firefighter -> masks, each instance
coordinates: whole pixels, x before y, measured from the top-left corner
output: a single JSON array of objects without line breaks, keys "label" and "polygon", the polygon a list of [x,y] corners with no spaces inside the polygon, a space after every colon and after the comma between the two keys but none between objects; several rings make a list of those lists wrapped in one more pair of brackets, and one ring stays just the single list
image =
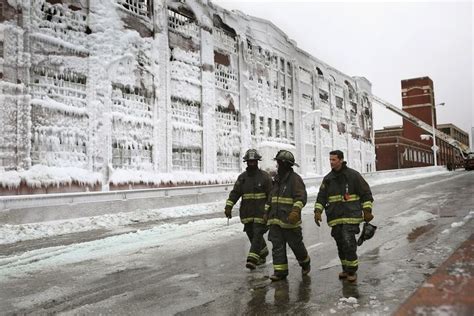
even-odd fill
[{"label": "firefighter", "polygon": [[288,274],[288,263],[286,249],[287,243],[295,255],[302,269],[302,275],[305,276],[310,272],[310,258],[303,242],[301,223],[301,211],[307,201],[307,194],[303,180],[295,171],[294,173],[292,166],[296,165],[294,157],[292,153],[286,150],[280,150],[274,159],[277,161],[278,169],[277,174],[274,179],[273,187],[265,207],[265,218],[268,219],[269,233],[268,239],[272,242],[273,247],[272,250],[274,274],[269,278],[273,281],[284,280]]},{"label": "firefighter", "polygon": [[372,210],[373,197],[369,186],[360,173],[346,166],[344,159],[343,151],[338,150],[330,151],[330,163],[332,170],[324,178],[320,187],[314,209],[314,216],[315,222],[319,227],[322,220],[321,215],[324,209],[326,210],[327,222],[331,229],[331,235],[336,241],[338,252],[342,267],[342,271],[339,275],[339,279],[346,279],[351,283],[356,282],[357,276],[356,272],[358,269],[357,244],[355,235],[360,232],[359,224],[364,221],[368,223],[373,219]]},{"label": "firefighter", "polygon": [[249,149],[245,154],[243,159],[247,164],[246,171],[239,175],[229,196],[226,202],[225,211],[225,216],[232,219],[232,209],[235,204],[241,197],[240,214],[240,218],[251,244],[249,252],[247,256],[246,267],[251,270],[255,269],[257,265],[261,265],[266,262],[266,257],[269,253],[263,236],[267,230],[266,222],[263,218],[265,205],[268,195],[272,187],[272,180],[269,174],[258,167],[258,162],[263,157],[254,149]]}]

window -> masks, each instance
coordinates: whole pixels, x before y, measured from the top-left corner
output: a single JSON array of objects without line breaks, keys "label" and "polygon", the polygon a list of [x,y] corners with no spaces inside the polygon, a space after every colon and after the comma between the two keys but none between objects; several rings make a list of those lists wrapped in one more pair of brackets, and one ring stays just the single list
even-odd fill
[{"label": "window", "polygon": [[172,148],[172,157],[173,169],[178,170],[186,170],[201,171],[201,149],[176,148]]},{"label": "window", "polygon": [[294,140],[294,130],[293,123],[290,122],[289,125],[289,138],[292,140]]},{"label": "window", "polygon": [[275,121],[275,136],[278,138],[282,137],[281,136],[280,126],[280,122],[277,118]]},{"label": "window", "polygon": [[281,92],[281,97],[284,101],[286,97],[286,94],[285,87],[282,87],[280,88]]},{"label": "window", "polygon": [[310,84],[312,84],[312,80],[311,73],[307,70],[303,68],[300,67],[300,77],[301,81]]},{"label": "window", "polygon": [[328,102],[329,98],[329,95],[327,91],[320,89],[319,90],[319,95],[320,99],[324,102]]},{"label": "window", "polygon": [[215,74],[215,86],[223,90],[237,92],[238,90],[238,79],[237,72],[230,67],[217,63],[214,64],[215,68],[214,72]]},{"label": "window", "polygon": [[281,137],[283,138],[287,138],[286,125],[286,121],[282,121],[281,132]]},{"label": "window", "polygon": [[268,118],[267,123],[268,121],[268,127],[267,125],[268,131],[268,137],[272,137],[273,136],[272,123],[272,118]]},{"label": "window", "polygon": [[169,30],[176,32],[188,37],[194,37],[198,38],[200,33],[199,32],[199,28],[195,22],[195,18],[186,16],[177,12],[168,9],[168,22]]},{"label": "window", "polygon": [[343,98],[342,98],[338,96],[335,97],[336,101],[336,107],[340,109],[344,108],[343,107],[343,102],[344,102]]},{"label": "window", "polygon": [[265,117],[261,116],[259,118],[259,133],[262,137],[264,134],[264,118]]},{"label": "window", "polygon": [[256,134],[256,115],[252,113],[251,114],[251,135],[255,136]]},{"label": "window", "polygon": [[357,104],[355,102],[351,102],[351,110],[350,110],[353,115],[357,114]]},{"label": "window", "polygon": [[144,17],[151,17],[152,7],[152,3],[154,3],[150,0],[119,0],[118,3],[120,3],[126,10],[135,15],[141,16]]},{"label": "window", "polygon": [[316,67],[316,68],[318,75],[319,76],[323,76],[323,73],[319,67]]}]

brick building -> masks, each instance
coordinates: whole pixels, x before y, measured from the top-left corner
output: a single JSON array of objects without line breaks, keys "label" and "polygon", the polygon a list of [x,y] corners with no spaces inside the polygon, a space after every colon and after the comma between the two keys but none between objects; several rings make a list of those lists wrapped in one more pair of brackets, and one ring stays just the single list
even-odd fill
[{"label": "brick building", "polygon": [[[402,126],[385,127],[384,129],[375,131],[376,158],[376,170],[382,170],[429,166],[435,164],[432,148],[433,144],[432,135],[404,118]],[[427,124],[432,125],[446,129],[448,135],[465,144],[468,139],[467,133],[451,124],[444,124],[439,126],[436,124],[437,120],[433,83],[429,77],[421,77],[401,81],[402,94],[402,110],[418,118]],[[437,155],[437,165],[445,165],[452,163],[460,164],[462,160],[457,149],[437,137],[436,144],[438,148]],[[421,135],[430,135],[426,136],[422,139]]]}]

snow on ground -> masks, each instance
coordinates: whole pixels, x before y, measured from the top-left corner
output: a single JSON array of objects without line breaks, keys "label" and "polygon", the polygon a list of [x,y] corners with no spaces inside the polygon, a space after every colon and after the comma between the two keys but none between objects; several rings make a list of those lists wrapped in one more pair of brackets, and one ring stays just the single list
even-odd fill
[{"label": "snow on ground", "polygon": [[207,248],[237,234],[241,235],[242,228],[238,218],[232,218],[228,227],[225,218],[216,218],[190,222],[183,224],[165,224],[148,229],[86,242],[69,245],[38,249],[10,257],[0,258],[0,265],[1,269],[0,280],[17,277],[26,273],[44,268],[96,259],[116,258],[118,254],[125,255],[138,252],[136,250],[160,247],[162,253],[169,255],[175,254],[180,255],[206,247]]},{"label": "snow on ground", "polygon": [[97,216],[63,220],[15,225],[4,224],[0,226],[0,244],[8,244],[26,240],[36,239],[66,234],[93,230],[98,229],[106,229],[111,230],[123,226],[140,222],[147,222],[168,219],[207,214],[223,209],[222,201],[202,204],[174,207],[159,209],[143,210],[131,212],[124,212],[113,214],[108,214]]},{"label": "snow on ground", "polygon": [[446,229],[442,231],[442,234],[446,234],[451,232],[450,231],[454,228],[460,227],[465,225],[470,219],[474,217],[474,211],[470,211],[469,214],[464,217],[462,221],[458,222],[454,222],[451,224],[451,228]]},{"label": "snow on ground", "polygon": [[395,176],[379,174],[383,176],[382,178],[368,178],[367,181],[370,186],[373,186],[397,182],[407,181],[412,180],[439,175],[448,173],[449,172],[444,170],[440,171],[435,171],[424,173],[419,173],[408,175],[395,175]]}]

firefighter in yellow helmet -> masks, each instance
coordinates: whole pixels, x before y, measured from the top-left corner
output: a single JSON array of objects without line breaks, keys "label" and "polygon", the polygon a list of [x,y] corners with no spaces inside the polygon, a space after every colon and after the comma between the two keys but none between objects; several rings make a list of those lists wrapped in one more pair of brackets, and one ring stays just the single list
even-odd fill
[{"label": "firefighter in yellow helmet", "polygon": [[272,179],[268,173],[258,168],[258,162],[263,157],[254,149],[249,149],[242,159],[247,162],[247,170],[239,175],[229,196],[226,202],[225,211],[225,215],[228,219],[232,217],[232,208],[241,197],[240,214],[241,221],[244,225],[244,230],[248,237],[251,244],[247,257],[246,263],[246,267],[252,270],[256,268],[256,266],[264,263],[269,252],[263,237],[267,230],[266,222],[263,218],[266,200],[272,187]]},{"label": "firefighter in yellow helmet", "polygon": [[274,274],[269,278],[273,281],[277,281],[285,279],[288,274],[288,263],[286,249],[286,245],[289,245],[296,257],[302,269],[302,275],[305,276],[310,272],[310,258],[303,242],[301,223],[301,211],[307,201],[307,194],[303,180],[297,173],[293,171],[293,165],[299,166],[295,162],[293,154],[286,150],[280,150],[274,159],[278,165],[278,171],[275,177],[273,187],[267,202],[265,214],[268,220],[269,232],[268,238],[272,243],[273,247],[272,250]]},{"label": "firefighter in yellow helmet", "polygon": [[[339,150],[330,151],[330,162],[332,170],[323,179],[316,201],[314,211],[314,220],[319,227],[322,220],[321,215],[324,208],[326,212],[328,225],[331,227],[331,235],[336,241],[338,252],[342,267],[342,271],[339,275],[339,279],[346,279],[350,282],[356,282],[357,278],[356,270],[358,270],[357,243],[355,235],[360,232],[359,224],[364,221],[367,223],[373,219],[372,210],[373,197],[369,186],[359,172],[347,167],[344,158],[343,152]],[[375,232],[375,226],[370,225],[368,232],[372,231],[371,235]],[[372,236],[364,236],[366,240]]]}]

